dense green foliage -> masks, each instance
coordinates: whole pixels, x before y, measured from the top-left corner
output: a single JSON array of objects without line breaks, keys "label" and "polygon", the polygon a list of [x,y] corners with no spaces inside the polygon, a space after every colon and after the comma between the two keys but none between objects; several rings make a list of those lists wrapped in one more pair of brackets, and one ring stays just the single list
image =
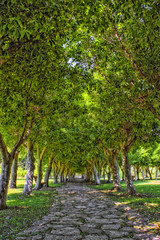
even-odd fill
[{"label": "dense green foliage", "polygon": [[[0,87],[1,92],[0,101],[0,117],[1,121],[0,128],[1,135],[0,148],[2,155],[3,167],[9,170],[5,177],[1,177],[6,181],[1,181],[0,194],[6,187],[11,166],[16,150],[20,151],[19,158],[25,166],[26,144],[28,137],[34,144],[34,156],[38,145],[41,153],[43,147],[47,148],[43,161],[42,170],[46,171],[50,156],[54,156],[53,168],[55,176],[73,177],[75,172],[84,174],[88,171],[89,178],[92,178],[94,166],[97,170],[100,177],[103,172],[108,172],[114,167],[112,163],[111,152],[123,155],[119,163],[120,167],[124,169],[126,179],[132,181],[130,174],[130,168],[128,158],[129,153],[130,162],[138,171],[147,170],[149,175],[154,166],[159,172],[159,130],[160,110],[159,106],[160,88],[160,76],[159,69],[160,63],[159,52],[160,48],[159,19],[160,4],[158,0],[126,1],[99,0],[94,2],[90,0],[84,1],[65,0],[61,1],[33,1],[1,0],[0,7]],[[128,170],[128,176],[125,166]]]}]

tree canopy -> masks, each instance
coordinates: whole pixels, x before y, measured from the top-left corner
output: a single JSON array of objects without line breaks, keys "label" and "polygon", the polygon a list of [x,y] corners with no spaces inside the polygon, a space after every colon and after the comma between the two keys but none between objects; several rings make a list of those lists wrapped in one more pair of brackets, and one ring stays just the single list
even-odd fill
[{"label": "tree canopy", "polygon": [[[99,163],[106,161],[106,155],[117,155],[121,151],[125,157],[123,158],[124,166],[129,169],[129,165],[125,165],[128,160],[128,151],[137,143],[143,146],[144,142],[159,141],[159,130],[160,110],[159,99],[160,87],[159,66],[160,62],[159,53],[159,47],[160,38],[159,29],[160,25],[159,16],[160,5],[158,0],[150,1],[146,0],[130,1],[89,1],[60,0],[52,1],[32,1],[2,0],[0,4],[0,85],[1,94],[0,99],[0,116],[1,120],[0,131],[0,148],[2,155],[3,164],[8,170],[6,176],[1,175],[1,179],[9,179],[11,166],[16,152],[24,144],[27,139],[47,147],[48,155],[56,155],[57,164],[65,165],[77,172],[83,172],[91,164],[98,169]],[[141,147],[137,154],[141,152],[142,163],[146,156]],[[7,188],[3,184],[9,180],[1,181],[0,192]],[[157,154],[154,150],[152,160],[157,162]],[[145,150],[147,155],[149,150]]]}]

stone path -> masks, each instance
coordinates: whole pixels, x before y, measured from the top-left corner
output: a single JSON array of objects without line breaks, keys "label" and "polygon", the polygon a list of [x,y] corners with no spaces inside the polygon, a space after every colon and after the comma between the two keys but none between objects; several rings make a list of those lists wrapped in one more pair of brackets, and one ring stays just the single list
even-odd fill
[{"label": "stone path", "polygon": [[125,240],[138,239],[158,240],[160,237],[151,235],[144,233],[137,232],[133,225],[132,221],[129,221],[126,215],[126,211],[124,210],[124,206],[116,205],[113,201],[109,199],[102,193],[96,190],[88,188],[85,184],[81,183],[68,183],[57,190],[58,194],[55,198],[55,202],[51,208],[49,214],[45,216],[39,221],[33,224],[33,226],[21,233],[15,240],[82,240],[108,240],[121,239]]}]

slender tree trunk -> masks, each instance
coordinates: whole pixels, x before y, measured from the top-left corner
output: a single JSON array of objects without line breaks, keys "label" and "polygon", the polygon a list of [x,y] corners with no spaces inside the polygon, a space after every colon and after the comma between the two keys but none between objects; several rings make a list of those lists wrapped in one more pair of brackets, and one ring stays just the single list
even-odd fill
[{"label": "slender tree trunk", "polygon": [[103,172],[103,179],[105,182],[105,172]]},{"label": "slender tree trunk", "polygon": [[59,183],[65,182],[64,181],[64,177],[63,172],[64,174],[64,169],[60,172],[59,179]]},{"label": "slender tree trunk", "polygon": [[159,171],[160,170],[156,169],[155,180],[159,179],[158,178],[158,175]]},{"label": "slender tree trunk", "polygon": [[11,163],[9,159],[6,159],[5,164],[2,164],[2,170],[0,178],[0,210],[5,209],[7,208],[6,201],[8,189],[9,181],[11,170]]},{"label": "slender tree trunk", "polygon": [[100,185],[100,181],[97,171],[96,167],[94,165],[94,176],[96,185]]},{"label": "slender tree trunk", "polygon": [[110,183],[111,183],[111,175],[112,175],[110,171],[107,173],[107,179],[108,177],[107,182]]},{"label": "slender tree trunk", "polygon": [[138,165],[136,171],[137,169],[136,173],[137,171],[137,180],[140,180],[139,173],[139,167]]},{"label": "slender tree trunk", "polygon": [[27,146],[28,150],[27,155],[27,172],[25,182],[24,188],[22,194],[26,194],[28,195],[32,193],[33,178],[34,174],[35,165],[34,164],[35,160],[34,156],[33,151],[34,144],[30,141],[28,139]]},{"label": "slender tree trunk", "polygon": [[128,146],[124,146],[122,150],[123,156],[123,166],[125,174],[125,180],[127,188],[127,194],[132,195],[133,195],[137,192],[136,191],[134,187],[133,181],[131,173],[131,167],[129,163],[128,152],[129,152],[129,148]]},{"label": "slender tree trunk", "polygon": [[143,180],[145,180],[145,174],[143,169],[142,167],[142,172],[141,170]]},{"label": "slender tree trunk", "polygon": [[150,180],[152,180],[152,171],[148,168],[150,167],[148,167],[147,171],[149,175]]},{"label": "slender tree trunk", "polygon": [[1,134],[0,132],[0,150],[2,157],[2,169],[0,177],[0,210],[5,209],[7,208],[6,203],[7,193],[9,184],[9,180],[11,171],[12,162],[14,158],[15,154],[17,150],[23,143],[28,137],[33,126],[34,122],[34,118],[33,118],[30,125],[29,126],[27,131],[27,119],[26,119],[22,133],[19,139],[14,146],[11,152],[12,153],[8,153],[6,144],[5,143]]},{"label": "slender tree trunk", "polygon": [[54,170],[53,175],[53,183],[56,184],[58,183],[58,177],[57,172],[56,174]]},{"label": "slender tree trunk", "polygon": [[137,172],[135,167],[134,166],[134,171],[135,181],[137,181]]},{"label": "slender tree trunk", "polygon": [[120,168],[122,172],[122,181],[125,181],[125,176],[123,168],[123,166],[121,167]]},{"label": "slender tree trunk", "polygon": [[146,168],[146,178],[148,178],[148,172]]},{"label": "slender tree trunk", "polygon": [[20,152],[16,151],[14,159],[12,165],[12,171],[11,175],[10,188],[16,188],[17,177],[18,163],[18,157],[19,153]]},{"label": "slender tree trunk", "polygon": [[102,170],[99,170],[98,173],[98,178],[100,179],[102,174]]},{"label": "slender tree trunk", "polygon": [[87,182],[91,182],[92,180],[92,173],[87,169],[86,168],[85,177],[85,181]]},{"label": "slender tree trunk", "polygon": [[120,182],[119,169],[117,161],[118,152],[113,150],[111,150],[111,156],[110,154],[111,158],[110,164],[111,168],[113,177],[113,189],[116,191],[121,190]]},{"label": "slender tree trunk", "polygon": [[44,179],[44,185],[45,187],[49,187],[48,181],[49,183],[49,178],[52,168],[52,166],[54,159],[53,155],[51,155],[49,160],[49,164],[46,170],[45,176]]},{"label": "slender tree trunk", "polygon": [[0,136],[0,150],[2,157],[2,168],[0,178],[0,210],[6,209],[7,207],[6,203],[7,195],[8,188],[10,175],[11,171],[12,162],[13,160],[7,150],[7,148],[4,142],[1,133]]},{"label": "slender tree trunk", "polygon": [[43,157],[45,153],[46,149],[46,147],[44,148],[40,156],[39,150],[39,146],[37,146],[37,150],[38,162],[37,177],[36,186],[35,184],[34,190],[40,190],[38,189],[42,188],[42,182],[41,184],[42,178],[42,163]]},{"label": "slender tree trunk", "polygon": [[39,160],[38,165],[37,173],[37,177],[36,184],[33,190],[39,190],[42,186],[41,182],[42,180],[42,160]]},{"label": "slender tree trunk", "polygon": [[152,180],[152,173],[150,171],[149,174],[150,180]]}]

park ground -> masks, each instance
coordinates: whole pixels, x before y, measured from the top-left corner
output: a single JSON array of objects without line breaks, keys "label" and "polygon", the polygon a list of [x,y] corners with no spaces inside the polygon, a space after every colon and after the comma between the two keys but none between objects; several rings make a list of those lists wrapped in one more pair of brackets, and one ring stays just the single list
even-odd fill
[{"label": "park ground", "polygon": [[[15,239],[15,237],[18,233],[23,231],[31,226],[35,222],[40,220],[44,215],[48,214],[50,208],[54,202],[57,195],[57,187],[60,187],[64,184],[53,184],[51,179],[50,182],[50,188],[43,188],[39,191],[34,191],[32,195],[28,196],[20,195],[23,189],[25,178],[19,178],[17,182],[17,189],[9,189],[7,204],[8,208],[7,210],[0,211],[0,239],[6,240]],[[135,187],[139,195],[132,197],[126,196],[125,191],[125,183],[123,182],[121,183],[122,191],[118,192],[111,191],[112,183],[103,183],[98,186],[91,183],[86,185],[90,187],[96,189],[106,195],[110,199],[117,203],[115,204],[121,205],[125,207],[126,211],[130,211],[131,208],[137,213],[136,220],[133,216],[129,217],[134,221],[143,221],[143,219],[148,222],[148,230],[153,234],[160,235],[160,180],[140,180],[134,182]],[[147,225],[144,227],[147,228]]]}]

